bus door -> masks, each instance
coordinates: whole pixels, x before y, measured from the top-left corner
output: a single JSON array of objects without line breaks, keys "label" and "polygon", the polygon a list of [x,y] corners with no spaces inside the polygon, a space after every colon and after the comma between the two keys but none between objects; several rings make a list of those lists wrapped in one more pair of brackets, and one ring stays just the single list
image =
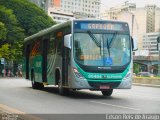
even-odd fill
[{"label": "bus door", "polygon": [[70,52],[69,48],[65,47],[63,43],[62,57],[62,82],[64,86],[68,86],[68,74],[69,62],[70,60],[69,58],[70,54],[69,56]]}]

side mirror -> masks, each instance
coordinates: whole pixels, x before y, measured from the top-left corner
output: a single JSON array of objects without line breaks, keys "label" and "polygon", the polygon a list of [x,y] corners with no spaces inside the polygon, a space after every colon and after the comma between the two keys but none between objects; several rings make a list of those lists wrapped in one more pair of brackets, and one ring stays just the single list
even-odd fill
[{"label": "side mirror", "polygon": [[71,43],[71,39],[72,35],[70,34],[66,35],[64,37],[64,46],[71,49],[72,45]]},{"label": "side mirror", "polygon": [[134,40],[131,36],[132,48],[133,52],[134,51],[138,50],[138,46],[137,39],[135,37]]}]

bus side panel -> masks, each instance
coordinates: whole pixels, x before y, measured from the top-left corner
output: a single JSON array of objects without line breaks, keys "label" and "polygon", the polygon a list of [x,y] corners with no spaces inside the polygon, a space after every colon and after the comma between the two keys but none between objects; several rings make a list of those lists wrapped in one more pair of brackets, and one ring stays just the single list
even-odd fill
[{"label": "bus side panel", "polygon": [[61,61],[60,63],[61,60],[59,60],[60,56],[57,55],[57,42],[56,35],[55,33],[51,33],[50,36],[48,43],[48,47],[47,60],[47,80],[48,84],[54,85],[56,84],[55,77],[55,71],[56,67],[61,65]]},{"label": "bus side panel", "polygon": [[46,49],[47,53],[44,54],[48,55],[45,57],[47,58],[46,61],[46,65],[44,65],[48,67],[44,68],[43,66],[43,69],[46,69],[46,73],[44,75],[46,74],[46,80],[47,80],[46,82],[51,85],[56,85],[55,74],[56,69],[58,68],[60,71],[61,73],[62,63],[61,47],[61,39],[56,38],[55,34],[53,32],[50,37],[51,38],[47,40],[48,44],[46,44],[47,48]]},{"label": "bus side panel", "polygon": [[34,69],[35,81],[40,82],[42,82],[42,56],[41,55],[37,55],[39,56],[35,56],[33,59],[33,63],[32,66]]},{"label": "bus side panel", "polygon": [[[42,82],[42,66],[43,68],[42,63],[42,54],[41,56],[42,50],[42,42],[40,41],[34,41],[31,46],[31,49],[29,57],[29,70],[30,68],[29,73],[30,75],[31,76],[31,71],[34,71],[34,75],[36,83],[37,82]],[[30,79],[32,78],[30,77]]]},{"label": "bus side panel", "polygon": [[60,53],[60,51],[59,53],[57,49],[56,48],[56,52],[57,53],[48,55],[47,62],[48,60],[47,69],[47,78],[48,82],[47,80],[48,84],[51,84],[56,85],[55,77],[55,73],[56,69],[59,69],[61,73],[62,71],[61,72],[62,68],[62,57]]},{"label": "bus side panel", "polygon": [[47,57],[47,78],[48,84],[55,84],[55,77],[54,73],[55,67],[55,63],[57,56],[57,54],[49,54]]}]

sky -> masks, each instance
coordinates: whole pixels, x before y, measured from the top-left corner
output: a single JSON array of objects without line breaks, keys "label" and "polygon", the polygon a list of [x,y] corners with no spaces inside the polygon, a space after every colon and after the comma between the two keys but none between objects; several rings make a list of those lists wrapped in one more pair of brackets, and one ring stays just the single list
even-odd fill
[{"label": "sky", "polygon": [[144,7],[146,3],[147,4],[154,4],[159,7],[160,7],[160,0],[101,0],[101,7],[103,11],[105,7],[106,8],[107,7],[108,8],[123,4],[125,1],[129,1],[131,3],[136,3],[136,6],[139,7]]}]

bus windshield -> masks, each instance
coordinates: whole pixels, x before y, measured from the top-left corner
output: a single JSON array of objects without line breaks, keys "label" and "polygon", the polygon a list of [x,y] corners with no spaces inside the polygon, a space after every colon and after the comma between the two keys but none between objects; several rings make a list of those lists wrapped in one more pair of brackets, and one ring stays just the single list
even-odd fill
[{"label": "bus windshield", "polygon": [[118,32],[101,34],[94,33],[94,34],[89,31],[86,33],[75,33],[74,36],[74,56],[77,63],[87,66],[123,66],[130,62],[131,58],[131,50],[130,39],[128,34],[116,33]]}]

